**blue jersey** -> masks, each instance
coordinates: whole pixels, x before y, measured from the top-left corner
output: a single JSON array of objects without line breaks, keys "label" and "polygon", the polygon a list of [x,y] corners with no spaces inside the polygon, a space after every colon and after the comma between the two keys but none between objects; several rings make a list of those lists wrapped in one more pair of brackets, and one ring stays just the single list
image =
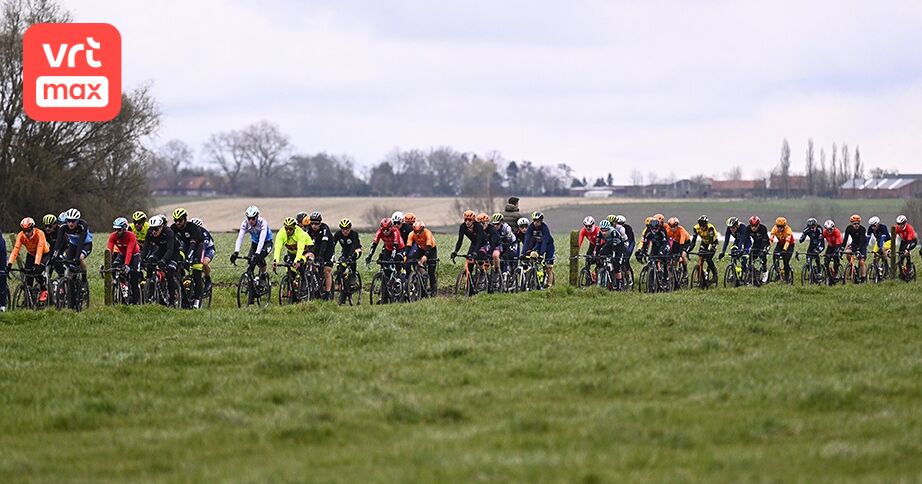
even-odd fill
[{"label": "blue jersey", "polygon": [[524,247],[524,252],[534,251],[543,256],[554,252],[554,242],[549,229],[546,223],[542,223],[540,227],[536,227],[534,223],[528,226],[525,236]]},{"label": "blue jersey", "polygon": [[871,236],[874,236],[877,245],[880,250],[883,250],[883,246],[886,241],[890,240],[890,234],[888,229],[886,225],[882,223],[878,223],[876,231],[872,226],[869,226],[866,233],[868,240],[869,246],[871,242],[870,240]]}]

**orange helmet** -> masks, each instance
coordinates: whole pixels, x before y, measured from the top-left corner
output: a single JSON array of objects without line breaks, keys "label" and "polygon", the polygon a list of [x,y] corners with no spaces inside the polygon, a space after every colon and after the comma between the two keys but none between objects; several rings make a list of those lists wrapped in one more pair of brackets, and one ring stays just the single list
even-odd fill
[{"label": "orange helmet", "polygon": [[489,216],[485,213],[481,213],[477,215],[475,220],[482,223],[484,222],[488,222],[489,220]]},{"label": "orange helmet", "polygon": [[787,221],[785,217],[778,217],[775,222],[776,226],[782,227],[787,225]]},{"label": "orange helmet", "polygon": [[679,219],[676,217],[672,217],[668,220],[668,224],[669,226],[674,228],[680,224]]},{"label": "orange helmet", "polygon": [[666,223],[666,219],[663,214],[656,214],[652,217],[660,221],[661,224],[665,224]]},{"label": "orange helmet", "polygon": [[416,221],[413,225],[413,230],[417,232],[422,231],[426,227],[424,222],[422,221]]},{"label": "orange helmet", "polygon": [[21,229],[25,231],[30,229],[34,227],[35,223],[33,219],[30,217],[26,217],[21,220],[20,225]]},{"label": "orange helmet", "polygon": [[473,221],[475,218],[475,212],[471,210],[468,210],[464,211],[463,216],[464,221]]},{"label": "orange helmet", "polygon": [[856,214],[855,214],[850,217],[850,222],[853,223],[857,222],[859,223],[861,222],[861,218],[860,215]]},{"label": "orange helmet", "polygon": [[406,213],[404,216],[404,223],[411,224],[411,225],[415,223],[416,219],[416,218],[415,214],[411,213]]}]

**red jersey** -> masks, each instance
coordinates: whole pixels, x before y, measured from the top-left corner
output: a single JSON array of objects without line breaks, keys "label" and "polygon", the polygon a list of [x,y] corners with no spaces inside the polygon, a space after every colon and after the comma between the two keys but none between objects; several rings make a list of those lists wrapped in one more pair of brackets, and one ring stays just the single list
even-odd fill
[{"label": "red jersey", "polygon": [[899,237],[904,241],[909,242],[916,240],[917,236],[915,230],[908,222],[902,226],[898,225],[896,227],[895,235]]},{"label": "red jersey", "polygon": [[585,237],[589,240],[590,246],[595,246],[597,243],[597,238],[600,234],[600,230],[598,226],[594,225],[592,230],[587,230],[585,226],[584,226],[579,233],[578,246],[581,247]]},{"label": "red jersey", "polygon": [[395,226],[388,229],[379,228],[373,238],[372,245],[377,245],[379,241],[383,241],[385,250],[391,250],[395,249],[402,250],[405,246],[403,239],[399,231]]},{"label": "red jersey", "polygon": [[841,232],[836,226],[831,230],[829,230],[824,228],[822,233],[828,247],[837,247],[843,245],[843,237]]},{"label": "red jersey", "polygon": [[120,238],[117,231],[111,233],[108,239],[107,250],[112,251],[115,246],[118,252],[124,254],[124,264],[130,264],[132,257],[138,254],[140,250],[135,234],[131,231],[125,230]]}]

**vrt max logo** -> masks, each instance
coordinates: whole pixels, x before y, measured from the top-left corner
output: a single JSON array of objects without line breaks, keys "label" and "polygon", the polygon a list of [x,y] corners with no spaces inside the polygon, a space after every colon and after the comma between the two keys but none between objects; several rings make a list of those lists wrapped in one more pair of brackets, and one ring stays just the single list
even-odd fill
[{"label": "vrt max logo", "polygon": [[26,31],[23,43],[23,88],[25,113],[35,121],[109,121],[118,115],[121,107],[121,38],[117,29],[109,24],[65,24],[35,24]]}]

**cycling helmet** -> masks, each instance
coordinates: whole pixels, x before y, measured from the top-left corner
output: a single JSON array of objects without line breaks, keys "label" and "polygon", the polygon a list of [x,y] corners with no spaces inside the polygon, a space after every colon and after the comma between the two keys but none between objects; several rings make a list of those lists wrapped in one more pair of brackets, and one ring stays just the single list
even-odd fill
[{"label": "cycling helmet", "polygon": [[203,221],[199,218],[192,218],[188,220],[190,221],[190,222],[200,227],[204,227]]},{"label": "cycling helmet", "polygon": [[382,218],[380,222],[380,227],[384,229],[389,229],[392,225],[392,220],[389,218]]},{"label": "cycling helmet", "polygon": [[314,211],[310,213],[309,218],[311,222],[321,222],[322,220],[322,216],[320,212],[318,211]]},{"label": "cycling helmet", "polygon": [[26,217],[21,220],[20,225],[21,229],[25,231],[30,229],[34,227],[36,225],[35,224],[34,220],[30,217]]},{"label": "cycling helmet", "polygon": [[777,217],[775,223],[775,225],[779,227],[783,227],[787,225],[787,221],[785,217]]},{"label": "cycling helmet", "polygon": [[668,224],[669,226],[674,228],[679,225],[680,222],[678,218],[676,217],[672,217],[668,220]]},{"label": "cycling helmet", "polygon": [[654,219],[659,220],[660,223],[663,224],[666,222],[665,216],[663,214],[659,213],[653,216]]},{"label": "cycling helmet", "polygon": [[413,213],[406,213],[403,218],[404,223],[413,225],[416,221],[416,215]]},{"label": "cycling helmet", "polygon": [[818,223],[817,219],[812,217],[807,219],[806,224],[807,227],[810,228],[817,227]]},{"label": "cycling helmet", "polygon": [[880,218],[876,216],[874,216],[869,219],[868,224],[872,226],[876,225],[880,223]]},{"label": "cycling helmet", "polygon": [[161,216],[155,216],[150,219],[149,223],[149,227],[150,229],[154,229],[161,228],[164,224],[164,220],[166,219],[159,217]]},{"label": "cycling helmet", "polygon": [[283,220],[283,226],[286,228],[293,228],[297,226],[298,225],[296,220],[292,217],[288,217]]},{"label": "cycling helmet", "polygon": [[529,221],[526,217],[522,217],[517,220],[517,226],[522,227],[526,227],[529,225]]},{"label": "cycling helmet", "polygon": [[906,216],[904,215],[899,215],[896,219],[896,223],[899,225],[903,225],[907,223],[908,220]]},{"label": "cycling helmet", "polygon": [[58,222],[62,224],[66,222],[66,212],[61,212],[58,216]]},{"label": "cycling helmet", "polygon": [[613,225],[613,224],[617,223],[617,216],[612,214],[606,216],[606,221],[607,219],[609,223]]},{"label": "cycling helmet", "polygon": [[472,221],[474,220],[476,215],[474,211],[470,210],[467,210],[463,212],[463,217],[464,221]]},{"label": "cycling helmet", "polygon": [[494,213],[491,217],[491,222],[494,224],[501,224],[503,221],[503,215],[500,213]]},{"label": "cycling helmet", "polygon": [[645,225],[648,227],[653,219],[653,217],[649,217],[649,216],[645,218]]},{"label": "cycling helmet", "polygon": [[187,216],[187,211],[183,208],[178,208],[174,210],[172,215],[174,220],[178,220],[182,219]]},{"label": "cycling helmet", "polygon": [[304,220],[309,217],[308,213],[303,211],[297,213],[295,217],[297,222],[302,225],[303,225]]},{"label": "cycling helmet", "polygon": [[660,228],[661,227],[661,223],[658,219],[654,218],[650,221],[650,229],[652,230],[656,230]]},{"label": "cycling helmet", "polygon": [[47,214],[43,216],[43,224],[46,226],[50,226],[54,224],[57,220],[57,217],[52,214]]},{"label": "cycling helmet", "polygon": [[835,228],[835,222],[830,219],[825,221],[823,225],[826,230],[831,230]]},{"label": "cycling helmet", "polygon": [[856,214],[853,214],[850,218],[850,223],[854,223],[858,222],[859,223],[861,222],[861,218],[860,215]]},{"label": "cycling helmet", "polygon": [[125,230],[127,229],[129,225],[127,219],[123,217],[119,217],[114,220],[112,225],[113,229],[120,230]]},{"label": "cycling helmet", "polygon": [[615,218],[615,223],[622,225],[626,224],[627,220],[625,216],[623,215],[617,215]]},{"label": "cycling helmet", "polygon": [[404,213],[400,211],[396,211],[392,214],[391,219],[394,224],[399,224],[403,223],[404,219]]},{"label": "cycling helmet", "polygon": [[583,221],[583,225],[586,227],[592,227],[595,223],[595,219],[591,216],[586,216]]},{"label": "cycling helmet", "polygon": [[78,220],[82,217],[80,211],[74,208],[71,208],[64,213],[65,217],[65,220]]},{"label": "cycling helmet", "polygon": [[345,228],[349,228],[353,225],[352,224],[351,220],[348,218],[344,218],[339,221],[339,227],[344,229]]},{"label": "cycling helmet", "polygon": [[539,211],[535,211],[532,215],[532,220],[542,220],[542,222],[544,218],[544,214],[543,213]]},{"label": "cycling helmet", "polygon": [[138,222],[142,222],[146,220],[147,220],[147,216],[145,212],[141,211],[137,211],[133,213],[132,217],[132,221],[137,223]]},{"label": "cycling helmet", "polygon": [[611,223],[606,219],[599,222],[599,229],[602,230],[610,230],[612,227]]},{"label": "cycling helmet", "polygon": [[485,213],[481,213],[476,216],[475,220],[481,223],[490,221],[489,220],[489,216]]},{"label": "cycling helmet", "polygon": [[727,227],[737,227],[739,224],[739,219],[736,217],[729,217],[726,222]]},{"label": "cycling helmet", "polygon": [[424,221],[418,220],[413,225],[413,229],[415,232],[419,232],[426,228]]},{"label": "cycling helmet", "polygon": [[699,226],[703,226],[706,225],[709,221],[707,215],[702,215],[698,218],[697,222]]},{"label": "cycling helmet", "polygon": [[761,221],[759,217],[755,215],[753,215],[749,220],[749,225],[751,226],[755,226],[760,225]]},{"label": "cycling helmet", "polygon": [[245,214],[247,218],[254,218],[258,216],[259,216],[260,211],[258,207],[254,205],[255,206],[250,206],[245,210]]}]

